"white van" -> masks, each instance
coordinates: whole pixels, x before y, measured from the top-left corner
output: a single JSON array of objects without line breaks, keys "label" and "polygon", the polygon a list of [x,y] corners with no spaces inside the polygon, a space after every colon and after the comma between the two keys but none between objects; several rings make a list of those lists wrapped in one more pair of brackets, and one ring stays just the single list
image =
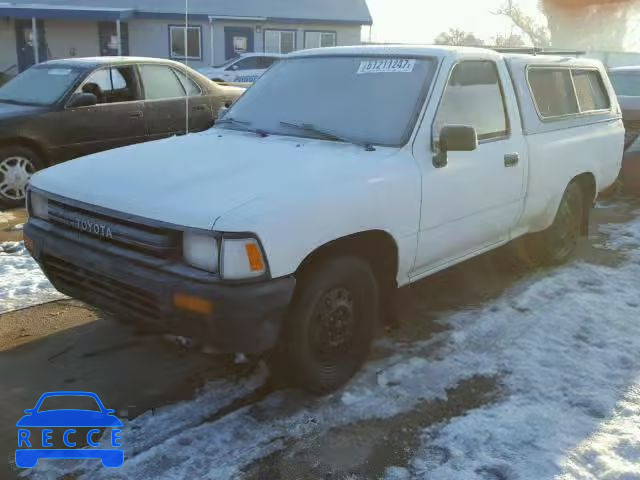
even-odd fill
[{"label": "white van", "polygon": [[365,46],[301,51],[279,61],[231,107],[222,121],[207,132],[102,153],[50,168],[33,176],[28,201],[30,219],[24,230],[26,244],[54,285],[65,293],[132,319],[154,323],[195,336],[225,352],[270,353],[294,383],[320,393],[332,390],[351,378],[366,358],[380,313],[397,288],[524,236],[530,257],[549,264],[569,259],[579,236],[587,233],[590,211],[599,192],[613,184],[621,167],[624,133],[619,106],[603,66],[598,61],[550,56],[507,55],[475,48]]}]

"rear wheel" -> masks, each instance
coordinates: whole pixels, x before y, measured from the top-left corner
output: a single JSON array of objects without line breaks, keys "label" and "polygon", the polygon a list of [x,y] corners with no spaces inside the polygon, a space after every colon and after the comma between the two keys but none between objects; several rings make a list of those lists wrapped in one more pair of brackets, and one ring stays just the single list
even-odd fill
[{"label": "rear wheel", "polygon": [[525,239],[520,252],[528,262],[534,265],[557,265],[565,262],[571,258],[575,252],[579,240],[582,235],[585,215],[587,215],[584,195],[580,186],[577,182],[572,182],[567,188],[560,204],[553,223],[548,229]]},{"label": "rear wheel", "polygon": [[27,186],[31,177],[35,172],[43,167],[42,161],[34,151],[28,148],[20,146],[12,146],[10,147],[0,148],[0,204],[5,207],[13,208],[15,207],[24,206]]},{"label": "rear wheel", "polygon": [[360,258],[349,256],[343,256],[330,259],[318,265],[299,279],[299,289],[287,319],[279,347],[272,358],[272,368],[276,377],[284,377],[287,382],[315,393],[328,393],[340,387],[354,375],[365,361],[369,351],[378,319],[378,286],[369,264]]}]

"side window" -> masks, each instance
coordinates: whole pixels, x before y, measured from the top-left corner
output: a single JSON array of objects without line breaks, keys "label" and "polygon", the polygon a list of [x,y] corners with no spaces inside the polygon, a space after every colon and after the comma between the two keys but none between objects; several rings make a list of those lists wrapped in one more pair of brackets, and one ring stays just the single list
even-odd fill
[{"label": "side window", "polygon": [[77,92],[93,93],[98,99],[98,104],[115,103],[137,100],[137,92],[135,71],[133,67],[129,66],[107,68],[98,70],[89,75]]},{"label": "side window", "polygon": [[495,63],[490,61],[464,61],[455,66],[444,93],[434,124],[433,138],[437,139],[442,128],[446,125],[462,125],[471,126],[476,129],[479,141],[506,136],[509,132],[509,125],[500,81]]},{"label": "side window", "polygon": [[144,86],[145,96],[146,100],[154,100],[176,98],[185,96],[185,92],[178,78],[169,67],[161,65],[141,65],[140,69],[142,82]]},{"label": "side window", "polygon": [[586,112],[606,109],[610,109],[610,101],[599,72],[596,70],[573,70],[572,73],[578,102],[581,112]]},{"label": "side window", "polygon": [[202,91],[200,87],[192,78],[188,76],[181,70],[173,69],[174,72],[177,76],[182,86],[189,96],[198,96],[202,94]]},{"label": "side window", "polygon": [[530,68],[528,74],[528,81],[531,88],[536,105],[540,114],[544,118],[548,118],[569,115],[579,113],[578,103],[573,88],[572,81],[569,69],[537,68]]},{"label": "side window", "polygon": [[258,57],[248,57],[240,60],[226,70],[251,70],[258,69]]}]

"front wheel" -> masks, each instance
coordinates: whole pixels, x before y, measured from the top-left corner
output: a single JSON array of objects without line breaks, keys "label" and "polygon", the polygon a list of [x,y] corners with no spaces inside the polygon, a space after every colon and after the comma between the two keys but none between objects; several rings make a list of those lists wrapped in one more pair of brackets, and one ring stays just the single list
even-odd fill
[{"label": "front wheel", "polygon": [[330,259],[318,265],[299,279],[299,288],[286,321],[280,344],[273,358],[272,367],[276,376],[286,377],[287,382],[315,393],[322,394],[330,392],[340,387],[354,375],[365,361],[371,345],[379,313],[378,285],[367,261],[351,256],[342,256]]},{"label": "front wheel", "polygon": [[0,204],[5,207],[12,208],[24,206],[27,186],[32,175],[38,170],[42,168],[42,162],[36,153],[30,149],[20,146],[12,146],[10,147],[0,148]]}]

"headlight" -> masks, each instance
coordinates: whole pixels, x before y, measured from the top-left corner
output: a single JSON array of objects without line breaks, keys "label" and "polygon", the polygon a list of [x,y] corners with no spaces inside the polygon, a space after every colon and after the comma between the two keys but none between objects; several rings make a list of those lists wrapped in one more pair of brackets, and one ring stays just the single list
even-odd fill
[{"label": "headlight", "polygon": [[185,261],[192,266],[204,270],[214,273],[218,271],[218,259],[219,255],[218,248],[218,242],[216,238],[210,235],[206,234],[190,232],[184,232],[183,237],[183,253]]},{"label": "headlight", "polygon": [[261,277],[266,271],[266,265],[261,247],[255,238],[235,239],[224,238],[223,242],[222,253],[222,266],[221,273],[224,279],[234,280]]},{"label": "headlight", "polygon": [[45,220],[48,220],[49,216],[48,211],[48,202],[47,198],[31,190],[29,197],[30,213],[33,217]]},{"label": "headlight", "polygon": [[228,280],[238,280],[256,278],[266,274],[266,264],[262,250],[256,238],[218,238],[208,233],[191,232],[187,231],[183,235],[183,254],[185,262],[194,267],[214,273],[219,273],[222,278]]}]

